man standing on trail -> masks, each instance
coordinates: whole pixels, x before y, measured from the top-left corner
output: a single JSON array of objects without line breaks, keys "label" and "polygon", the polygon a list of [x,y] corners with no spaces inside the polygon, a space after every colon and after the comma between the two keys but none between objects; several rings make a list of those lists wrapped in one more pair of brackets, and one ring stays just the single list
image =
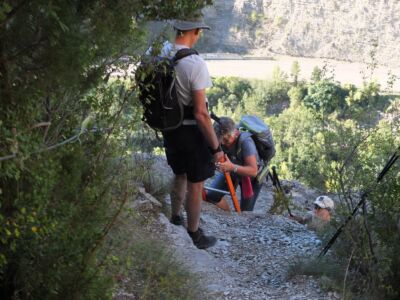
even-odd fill
[{"label": "man standing on trail", "polygon": [[[164,144],[166,151],[167,160],[175,175],[171,196],[171,223],[178,225],[183,225],[183,218],[181,214],[181,209],[184,202],[187,214],[187,230],[197,248],[204,249],[212,246],[217,242],[215,237],[205,235],[199,225],[201,209],[201,197],[204,181],[214,175],[214,161],[219,161],[223,155],[213,128],[207,107],[205,89],[212,86],[211,79],[205,61],[198,55],[190,55],[179,60],[175,67],[176,77],[176,87],[179,101],[185,106],[185,118],[181,127],[171,131],[163,132]],[[191,48],[197,43],[203,29],[211,29],[199,19],[177,20],[173,25],[176,32],[175,44],[172,50],[172,56],[180,49]]]},{"label": "man standing on trail", "polygon": [[[220,117],[218,122],[214,124],[215,132],[223,147],[224,152],[227,153],[226,161],[217,163],[218,170],[222,172],[231,172],[232,180],[239,183],[241,188],[241,196],[240,207],[242,211],[252,211],[259,193],[261,189],[261,185],[256,178],[259,168],[261,164],[259,155],[255,144],[249,132],[243,132],[239,131],[235,123],[231,118],[225,117]],[[208,202],[215,204],[220,208],[229,211],[230,209],[226,199],[216,190],[227,190],[227,186],[224,174],[219,173],[209,187],[215,190],[209,190],[203,194],[203,199]]]}]

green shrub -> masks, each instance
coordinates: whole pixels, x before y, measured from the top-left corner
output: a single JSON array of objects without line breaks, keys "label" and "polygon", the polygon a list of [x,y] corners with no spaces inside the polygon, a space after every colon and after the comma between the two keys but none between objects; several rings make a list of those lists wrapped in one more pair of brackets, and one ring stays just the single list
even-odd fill
[{"label": "green shrub", "polygon": [[147,193],[149,193],[158,199],[162,201],[169,192],[170,191],[172,176],[170,176],[169,169],[165,160],[160,157],[150,154],[138,154],[133,155],[132,161],[127,162],[130,166],[130,171],[133,177],[133,180],[144,187]]},{"label": "green shrub", "polygon": [[145,38],[145,21],[191,15],[197,9],[203,7],[211,1],[164,1],[160,3],[92,1],[39,1],[3,1],[0,7],[0,188],[0,293],[4,299],[108,299],[113,281],[108,271],[110,256],[101,251],[105,237],[119,214],[127,198],[132,192],[120,160],[127,152],[128,131],[134,131],[139,125],[138,103],[132,82],[126,81],[125,75],[109,80],[113,72],[128,70],[128,63],[119,59],[124,55],[129,56],[131,65],[137,63],[139,54],[147,45]]},{"label": "green shrub", "polygon": [[337,83],[330,81],[326,80],[322,80],[315,83],[309,85],[307,94],[303,100],[305,106],[314,110],[322,115],[326,115],[331,113],[336,110],[345,108],[345,99],[347,95],[346,91]]},{"label": "green shrub", "polygon": [[[400,125],[398,101],[394,95],[381,96],[378,87],[375,83],[367,84],[360,88],[353,86],[341,86],[326,74],[328,69],[314,71],[315,78],[307,84],[300,83],[296,87],[288,83],[283,73],[276,70],[274,82],[258,81],[251,81],[251,93],[245,93],[243,99],[244,104],[242,110],[234,111],[233,116],[238,119],[237,112],[255,114],[265,119],[272,129],[277,151],[272,163],[277,165],[281,179],[297,179],[313,187],[336,193],[341,203],[337,205],[332,223],[337,228],[346,220],[359,200],[363,192],[368,191],[367,204],[348,225],[334,245],[330,254],[337,257],[338,263],[330,263],[333,270],[326,269],[322,262],[321,270],[317,270],[313,267],[317,262],[308,263],[295,267],[297,273],[316,275],[320,276],[325,285],[344,294],[346,298],[396,299],[400,296],[397,286],[400,280],[399,263],[399,220],[400,178],[398,164],[394,164],[391,170],[379,185],[375,185],[378,172],[382,169],[388,159],[400,145],[399,133]],[[277,103],[281,104],[281,109],[278,114],[265,118],[271,111],[271,106]],[[284,206],[283,200],[277,197],[274,209],[281,210]],[[329,232],[321,237],[325,244],[333,233]],[[376,117],[379,108],[387,108],[380,118]],[[290,107],[286,109],[282,104],[288,101],[289,94],[291,102]],[[229,114],[232,110],[224,110]],[[222,111],[224,106],[217,108]]]},{"label": "green shrub", "polygon": [[201,281],[188,271],[185,266],[178,262],[174,256],[174,253],[170,250],[158,240],[154,240],[143,238],[136,244],[132,247],[133,255],[132,268],[129,274],[130,278],[136,285],[132,292],[137,295],[139,299],[164,299],[168,300],[181,299],[210,299],[201,288]]},{"label": "green shrub", "polygon": [[248,80],[238,78],[234,77],[220,77],[216,78],[213,78],[213,86],[207,92],[207,96],[209,103],[210,108],[216,108],[220,104],[226,109],[232,112],[239,106],[243,106],[243,97],[245,93],[252,93],[252,89]]},{"label": "green shrub", "polygon": [[346,263],[343,261],[339,261],[332,257],[328,256],[328,257],[319,258],[315,257],[311,258],[298,258],[290,264],[287,275],[290,279],[291,278],[297,275],[302,275],[313,276],[322,279],[325,284],[324,288],[333,289],[341,292],[344,278],[346,271]]},{"label": "green shrub", "polygon": [[[103,256],[102,264],[108,264],[107,271],[117,282],[113,290],[115,295],[122,291],[133,295],[139,299],[211,299],[204,289],[203,280],[189,270],[176,255],[167,240],[158,221],[160,210],[155,207],[150,211],[135,210],[132,202],[137,201],[137,195],[132,194],[115,221],[115,225],[111,229],[100,252]],[[137,157],[133,160],[129,158],[123,161],[128,167],[127,173],[134,186],[141,183],[141,168],[131,168],[138,164],[145,165],[152,167],[154,163],[149,163],[147,158]]]}]

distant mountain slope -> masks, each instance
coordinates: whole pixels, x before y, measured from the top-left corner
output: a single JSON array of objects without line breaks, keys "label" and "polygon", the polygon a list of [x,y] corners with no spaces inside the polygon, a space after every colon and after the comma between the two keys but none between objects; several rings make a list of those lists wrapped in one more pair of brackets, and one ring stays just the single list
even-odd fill
[{"label": "distant mountain slope", "polygon": [[200,44],[203,51],[214,52],[229,52],[265,54],[271,53],[286,54],[296,56],[332,58],[342,60],[365,62],[371,62],[371,51],[376,52],[376,59],[379,64],[400,66],[400,0],[380,0],[375,1],[355,0],[351,1],[347,0],[214,0],[214,5],[205,11],[205,19],[213,28],[212,33],[206,34]]}]

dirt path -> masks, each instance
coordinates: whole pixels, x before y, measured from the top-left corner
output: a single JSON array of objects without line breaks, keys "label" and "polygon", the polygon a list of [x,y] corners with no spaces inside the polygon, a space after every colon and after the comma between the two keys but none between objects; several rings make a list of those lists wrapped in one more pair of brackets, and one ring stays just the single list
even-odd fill
[{"label": "dirt path", "polygon": [[[209,296],[207,299],[230,300],[251,300],[278,299],[298,300],[303,299],[327,299],[331,300],[340,299],[339,295],[321,290],[318,283],[313,277],[301,276],[288,277],[288,270],[298,257],[311,257],[317,255],[321,248],[321,242],[314,232],[282,215],[273,215],[268,212],[273,202],[273,188],[270,183],[265,183],[257,200],[254,211],[238,214],[234,212],[226,212],[209,203],[203,202],[201,221],[201,226],[206,233],[217,237],[218,241],[215,246],[206,250],[200,250],[195,247],[187,233],[185,227],[172,225],[167,216],[160,212],[155,220],[149,223],[149,231],[167,243],[176,258],[190,270],[203,278],[203,284]],[[297,214],[306,207],[309,207],[319,192],[303,186],[297,182],[282,181],[283,186],[287,192],[291,194],[291,210]],[[134,210],[159,211],[161,204],[143,189],[142,196],[137,199],[133,203]],[[160,158],[154,166],[158,171],[164,173],[167,177],[172,176],[171,171],[166,164],[164,159]],[[115,299],[136,299],[132,294],[115,297]],[[164,200],[168,206],[169,197]]]},{"label": "dirt path", "polygon": [[[192,244],[183,227],[171,225],[166,217],[162,215],[160,220],[171,239],[177,255],[195,272],[199,274],[204,278],[211,295],[218,299],[231,300],[241,300],[250,299],[254,300],[269,299],[336,299],[337,295],[321,291],[315,279],[305,276],[296,276],[289,279],[287,275],[288,266],[298,257],[317,255],[321,243],[313,232],[301,225],[281,215],[272,215],[267,212],[272,202],[272,186],[264,186],[254,212],[246,212],[239,215],[225,212],[208,203],[204,203],[201,221],[201,226],[209,233],[217,237],[218,241],[217,245],[207,250],[198,250]],[[304,205],[309,199],[313,199],[315,192],[309,191],[298,184],[291,190],[295,203]]]}]

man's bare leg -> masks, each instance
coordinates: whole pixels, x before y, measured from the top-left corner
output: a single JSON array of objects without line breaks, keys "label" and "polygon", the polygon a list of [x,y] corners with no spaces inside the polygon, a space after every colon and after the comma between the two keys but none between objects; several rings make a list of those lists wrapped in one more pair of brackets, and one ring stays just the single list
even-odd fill
[{"label": "man's bare leg", "polygon": [[188,189],[186,200],[186,204],[185,202],[186,207],[188,226],[188,231],[192,232],[196,232],[199,226],[200,215],[201,211],[201,207],[202,201],[201,194],[203,187],[204,182],[199,182],[193,183],[187,180],[187,191]]},{"label": "man's bare leg", "polygon": [[199,227],[200,215],[201,211],[202,199],[201,195],[203,187],[204,182],[192,183],[188,181],[187,184],[188,191],[186,199],[186,208],[188,219],[188,232],[195,246],[201,249],[206,249],[213,246],[217,241],[216,237],[210,236],[206,236],[203,232]]},{"label": "man's bare leg", "polygon": [[175,175],[175,176],[171,193],[171,217],[180,215],[182,206],[185,200],[187,183],[186,174],[182,174],[184,175]]}]

